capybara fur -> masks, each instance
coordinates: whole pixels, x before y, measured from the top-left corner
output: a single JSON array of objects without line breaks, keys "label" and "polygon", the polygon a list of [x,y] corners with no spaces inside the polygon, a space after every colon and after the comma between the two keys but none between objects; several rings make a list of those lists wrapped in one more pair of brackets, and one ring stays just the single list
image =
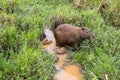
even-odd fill
[{"label": "capybara fur", "polygon": [[54,34],[57,44],[57,46],[64,47],[68,46],[73,47],[75,47],[79,45],[85,40],[87,39],[92,41],[93,40],[95,36],[94,35],[90,29],[86,27],[79,27],[68,24],[63,24],[59,25],[54,31],[53,30]]}]

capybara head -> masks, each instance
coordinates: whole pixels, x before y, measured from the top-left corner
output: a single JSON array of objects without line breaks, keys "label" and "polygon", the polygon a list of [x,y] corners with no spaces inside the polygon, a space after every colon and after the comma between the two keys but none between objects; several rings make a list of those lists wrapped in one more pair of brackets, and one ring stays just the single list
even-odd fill
[{"label": "capybara head", "polygon": [[88,39],[92,41],[94,40],[95,36],[92,31],[88,28],[87,27],[83,27],[81,28],[82,32],[82,38],[84,39]]}]

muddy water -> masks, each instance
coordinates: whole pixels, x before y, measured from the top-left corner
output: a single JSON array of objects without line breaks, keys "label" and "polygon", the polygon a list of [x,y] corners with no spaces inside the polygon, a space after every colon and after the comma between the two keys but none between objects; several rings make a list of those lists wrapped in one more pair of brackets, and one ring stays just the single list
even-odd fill
[{"label": "muddy water", "polygon": [[54,54],[58,59],[56,63],[55,64],[55,68],[56,72],[54,76],[54,80],[82,80],[84,76],[80,71],[81,69],[78,65],[72,64],[70,62],[67,58],[69,57],[70,53],[66,48],[60,48],[56,47],[56,42],[53,34],[52,31],[51,32],[48,28],[47,30],[45,30],[46,39],[44,39],[42,43],[43,43],[42,47],[49,52]]},{"label": "muddy water", "polygon": [[[81,72],[81,70],[80,66],[79,66],[75,64],[71,64],[71,61],[67,58],[69,58],[70,52],[68,51],[62,51],[66,49],[59,48],[58,52],[56,50],[55,55],[57,56],[58,60],[56,64],[55,63],[56,73],[54,76],[54,79],[57,80],[82,80],[84,76]],[[59,54],[57,53],[59,52]]]},{"label": "muddy water", "polygon": [[47,38],[42,41],[43,46],[42,44],[43,49],[44,49],[51,53],[54,53],[54,49],[56,48],[56,43],[53,32],[51,30],[47,29],[45,29],[45,32],[44,30],[46,37]]},{"label": "muddy water", "polygon": [[79,69],[81,68],[75,65],[68,65],[64,67],[63,70],[61,70],[55,74],[54,78],[57,80],[82,80],[84,76],[85,75],[81,74]]}]

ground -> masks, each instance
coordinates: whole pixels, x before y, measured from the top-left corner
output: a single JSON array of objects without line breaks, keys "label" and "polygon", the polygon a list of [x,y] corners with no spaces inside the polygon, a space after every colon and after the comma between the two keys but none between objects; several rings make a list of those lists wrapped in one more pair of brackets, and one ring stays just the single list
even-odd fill
[{"label": "ground", "polygon": [[64,18],[67,23],[78,26],[83,27],[81,26],[86,26],[90,28],[95,34],[95,39],[93,43],[89,43],[89,41],[85,41],[83,45],[81,46],[79,51],[76,51],[72,53],[73,59],[73,61],[79,63],[83,69],[85,73],[85,80],[119,80],[120,78],[119,73],[120,75],[120,19],[120,1],[116,0],[105,0],[107,1],[99,0],[81,0],[80,4],[74,4],[73,0],[1,0],[0,3],[0,79],[3,80],[21,80],[25,79],[30,80],[47,80],[52,78],[54,70],[53,69],[54,64],[56,59],[51,55],[48,54],[41,49],[41,43],[39,39],[39,36],[42,32],[44,27],[46,26],[50,26],[53,24],[54,20],[57,16],[60,16]]}]

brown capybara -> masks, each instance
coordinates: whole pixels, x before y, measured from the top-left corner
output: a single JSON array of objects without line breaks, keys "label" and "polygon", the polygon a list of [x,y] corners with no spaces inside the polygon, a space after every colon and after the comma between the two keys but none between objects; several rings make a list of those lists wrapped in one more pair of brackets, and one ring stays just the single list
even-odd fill
[{"label": "brown capybara", "polygon": [[64,47],[68,46],[71,47],[75,47],[79,45],[86,39],[93,41],[91,40],[93,40],[95,36],[94,35],[90,29],[86,27],[79,27],[68,24],[63,24],[59,25],[54,31],[53,30],[54,34],[56,40],[57,46]]}]

